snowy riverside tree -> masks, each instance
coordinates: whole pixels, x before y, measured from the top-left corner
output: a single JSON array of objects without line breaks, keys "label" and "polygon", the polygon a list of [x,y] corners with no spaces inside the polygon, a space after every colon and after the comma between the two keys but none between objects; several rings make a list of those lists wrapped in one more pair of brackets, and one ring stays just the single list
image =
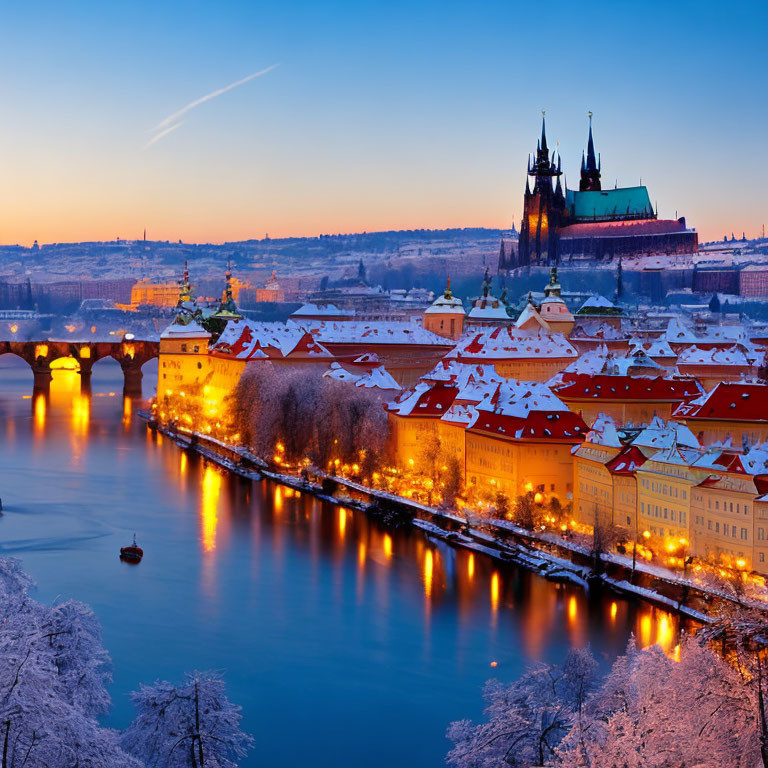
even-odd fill
[{"label": "snowy riverside tree", "polygon": [[143,688],[133,695],[139,711],[137,717],[122,736],[116,731],[101,727],[95,717],[107,712],[111,701],[105,685],[111,680],[109,655],[103,647],[99,622],[90,607],[72,600],[49,606],[36,601],[28,595],[32,583],[15,559],[0,559],[0,768],[144,768],[154,766],[201,768],[234,768],[236,759],[244,755],[252,740],[239,729],[240,711],[225,698],[223,681],[211,674],[193,674],[184,685],[175,687],[165,682]]},{"label": "snowy riverside tree", "polygon": [[760,688],[755,676],[756,660],[751,671],[729,663],[706,646],[706,637],[683,639],[678,663],[668,658],[658,646],[638,651],[633,640],[597,688],[594,684],[595,664],[588,651],[571,651],[563,669],[541,666],[507,687],[497,682],[487,684],[487,722],[475,725],[465,720],[452,724],[447,734],[455,743],[447,762],[460,768],[533,768],[539,766],[563,768],[764,768]]},{"label": "snowy riverside tree", "polygon": [[141,685],[140,690],[130,695],[139,713],[122,737],[122,745],[128,752],[144,759],[147,767],[188,768],[237,768],[235,760],[244,756],[254,740],[240,729],[240,707],[234,705],[226,698],[223,681],[215,674],[210,672],[195,672],[187,676],[187,680],[179,686],[161,680],[150,686]]},{"label": "snowy riverside tree", "polygon": [[142,765],[119,748],[116,732],[100,727],[94,717],[106,711],[110,701],[105,685],[110,680],[109,657],[102,647],[99,623],[90,608],[73,600],[50,607],[32,600],[27,593],[31,583],[15,560],[0,559],[0,709],[0,768],[21,768],[25,766],[45,766],[89,768]]}]

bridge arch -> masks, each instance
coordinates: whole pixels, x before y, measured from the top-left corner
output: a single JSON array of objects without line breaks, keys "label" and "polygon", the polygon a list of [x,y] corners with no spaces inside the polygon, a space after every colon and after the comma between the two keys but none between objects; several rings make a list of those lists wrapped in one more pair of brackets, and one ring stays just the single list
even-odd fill
[{"label": "bridge arch", "polygon": [[48,390],[52,376],[50,363],[61,358],[74,358],[79,363],[82,386],[86,388],[90,387],[92,368],[98,361],[108,357],[115,359],[121,366],[124,379],[124,394],[141,397],[142,366],[148,361],[159,356],[159,341],[136,340],[131,334],[126,334],[122,339],[114,341],[65,341],[48,339],[0,342],[0,355],[13,354],[26,361],[32,370],[34,379],[33,390]]}]

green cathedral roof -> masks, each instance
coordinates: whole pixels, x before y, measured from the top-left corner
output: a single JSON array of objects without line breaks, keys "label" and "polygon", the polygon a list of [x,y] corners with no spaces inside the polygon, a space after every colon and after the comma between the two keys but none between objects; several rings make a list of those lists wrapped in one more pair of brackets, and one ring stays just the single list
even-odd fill
[{"label": "green cathedral roof", "polygon": [[611,220],[619,220],[623,218],[655,217],[646,186],[637,186],[597,191],[580,191],[568,190],[566,200],[567,206],[572,217],[578,221]]}]

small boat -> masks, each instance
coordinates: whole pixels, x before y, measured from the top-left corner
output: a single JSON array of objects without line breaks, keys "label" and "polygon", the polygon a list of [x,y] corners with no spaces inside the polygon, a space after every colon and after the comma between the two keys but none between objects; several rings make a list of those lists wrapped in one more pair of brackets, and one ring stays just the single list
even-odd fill
[{"label": "small boat", "polygon": [[143,556],[143,550],[137,545],[135,533],[134,535],[133,542],[130,546],[121,548],[120,553],[120,559],[124,561],[132,562],[136,563],[140,562]]}]

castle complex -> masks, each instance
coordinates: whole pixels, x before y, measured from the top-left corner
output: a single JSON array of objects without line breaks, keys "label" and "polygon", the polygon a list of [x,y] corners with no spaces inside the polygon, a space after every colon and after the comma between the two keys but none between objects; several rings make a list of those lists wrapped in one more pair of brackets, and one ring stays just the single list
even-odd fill
[{"label": "castle complex", "polygon": [[587,152],[582,157],[579,190],[571,190],[561,181],[562,171],[560,154],[548,149],[544,117],[535,157],[529,157],[527,174],[533,181],[533,190],[527,178],[524,196],[524,207],[517,250],[505,241],[501,249],[499,269],[505,271],[532,265],[549,265],[581,259],[611,259],[622,255],[695,253],[698,248],[698,234],[687,227],[684,217],[674,220],[660,220],[653,208],[646,186],[638,186],[604,190],[602,186],[600,157],[595,153],[590,114],[590,122]]}]

